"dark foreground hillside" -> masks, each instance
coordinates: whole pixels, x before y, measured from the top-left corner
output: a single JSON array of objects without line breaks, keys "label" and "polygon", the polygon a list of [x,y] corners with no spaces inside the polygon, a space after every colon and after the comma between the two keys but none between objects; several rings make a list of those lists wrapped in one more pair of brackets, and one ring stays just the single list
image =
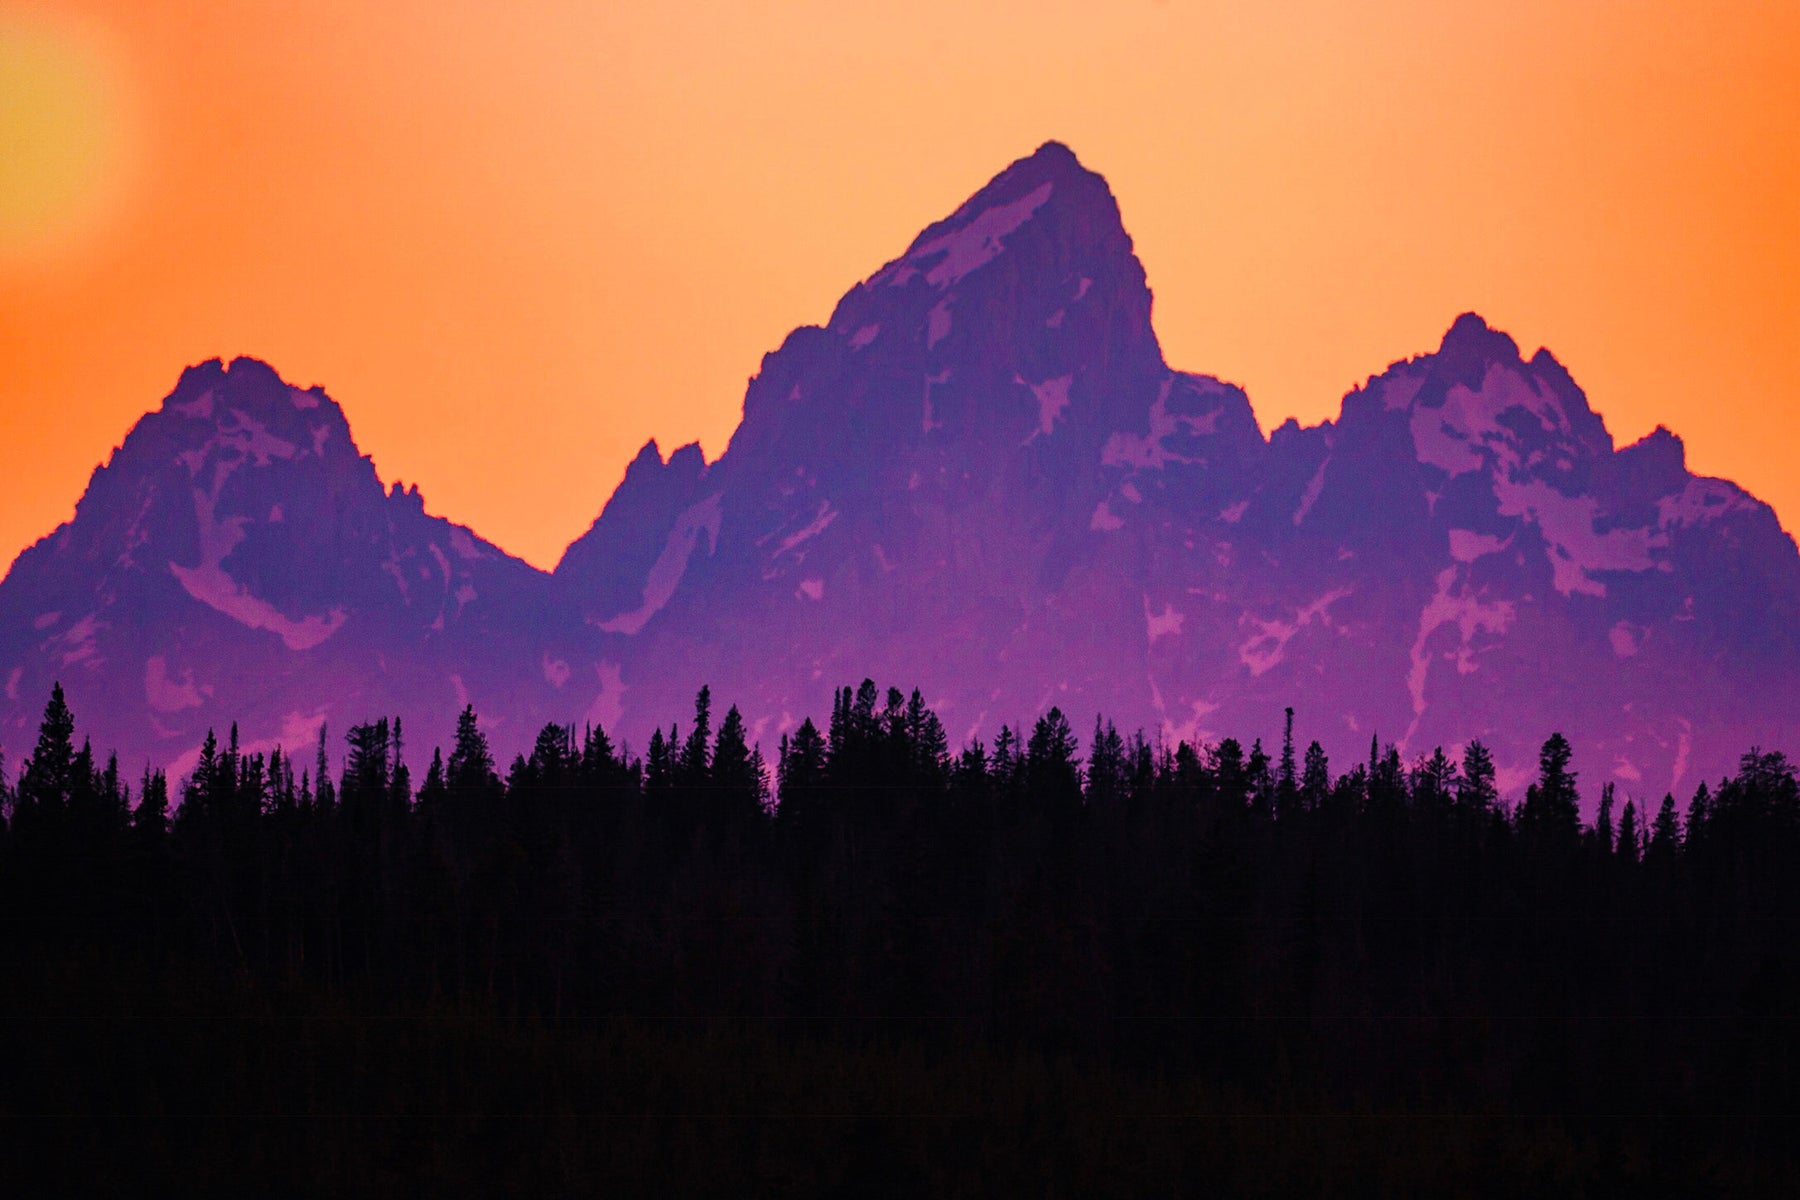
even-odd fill
[{"label": "dark foreground hillside", "polygon": [[806,723],[766,768],[733,710],[715,723],[709,699],[635,757],[597,731],[546,727],[532,752],[498,774],[472,711],[416,777],[398,725],[361,724],[302,763],[213,743],[178,796],[153,772],[131,784],[82,744],[59,692],[6,800],[0,856],[1,1113],[12,1166],[135,1192],[148,1177],[210,1192],[475,1191],[478,1178],[523,1193],[890,1194],[1244,1192],[1610,1195],[1642,1183],[1744,1193],[1788,1191],[1797,1173],[1790,1115],[1800,1097],[1800,791],[1782,754],[1750,751],[1736,775],[1678,801],[1602,796],[1588,825],[1562,737],[1544,742],[1539,777],[1514,807],[1496,795],[1485,749],[1404,764],[1390,748],[1339,771],[1315,747],[1153,746],[1097,722],[1085,750],[1059,712],[954,754],[923,701],[868,685],[840,693],[825,731]]}]

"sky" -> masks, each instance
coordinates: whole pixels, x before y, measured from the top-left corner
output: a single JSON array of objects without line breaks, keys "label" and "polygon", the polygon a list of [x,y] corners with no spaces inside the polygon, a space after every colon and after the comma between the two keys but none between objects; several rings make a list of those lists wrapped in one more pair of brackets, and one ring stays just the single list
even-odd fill
[{"label": "sky", "polygon": [[615,3],[451,0],[0,1],[0,562],[68,519],[90,473],[191,362],[248,353],[337,398],[384,479],[418,483],[428,506],[545,568],[590,524],[646,438],[720,454],[738,420],[746,381],[792,327],[824,322],[839,297],[1012,161],[1054,137],[1109,179],[1155,294],[1154,322],[1170,365],[1242,383],[1264,427],[1333,418],[1344,393],[1394,360],[1431,350],[1466,309],[1567,364],[1622,446],[1662,423],[1685,437],[1691,469],[1737,479],[1797,529],[1800,498],[1800,3],[1569,0],[1195,3]]}]

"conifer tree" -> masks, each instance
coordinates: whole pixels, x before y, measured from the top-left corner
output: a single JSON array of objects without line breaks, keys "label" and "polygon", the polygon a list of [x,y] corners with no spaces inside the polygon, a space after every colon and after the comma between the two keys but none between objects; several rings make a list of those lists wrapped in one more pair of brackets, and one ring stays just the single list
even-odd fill
[{"label": "conifer tree", "polygon": [[1470,741],[1464,752],[1461,776],[1457,789],[1457,803],[1459,808],[1475,813],[1484,815],[1493,809],[1498,799],[1498,790],[1496,784],[1496,770],[1491,753],[1479,739]]},{"label": "conifer tree", "polygon": [[1539,777],[1534,787],[1528,791],[1525,805],[1520,814],[1521,833],[1546,845],[1571,845],[1579,838],[1579,800],[1575,773],[1567,769],[1573,752],[1567,740],[1561,733],[1553,733],[1541,748]]},{"label": "conifer tree", "polygon": [[327,752],[328,727],[326,722],[321,722],[318,735],[315,769],[313,773],[315,806],[321,811],[328,812],[335,808],[336,799]]},{"label": "conifer tree", "polygon": [[1247,767],[1250,806],[1258,813],[1266,816],[1273,811],[1275,796],[1275,779],[1270,760],[1262,746],[1261,739],[1257,738],[1253,743]]},{"label": "conifer tree", "polygon": [[1681,843],[1681,833],[1673,793],[1666,793],[1654,819],[1646,852],[1646,861],[1665,866],[1673,862]]},{"label": "conifer tree", "polygon": [[728,822],[744,822],[761,814],[761,780],[754,764],[741,714],[736,706],[732,704],[721,724],[712,754],[710,767],[711,783],[709,800],[720,818]]},{"label": "conifer tree", "polygon": [[168,815],[169,803],[167,781],[164,772],[146,766],[140,787],[139,801],[132,815],[132,824],[143,840],[159,845],[168,832]]},{"label": "conifer tree", "polygon": [[1300,787],[1301,806],[1308,811],[1316,811],[1323,807],[1331,791],[1328,757],[1317,740],[1310,742],[1305,754]]},{"label": "conifer tree", "polygon": [[703,788],[709,779],[710,743],[712,735],[710,721],[710,687],[702,686],[696,695],[694,725],[681,752],[677,767],[679,782],[685,788],[692,790]]},{"label": "conifer tree", "polygon": [[784,820],[806,819],[818,798],[825,781],[826,763],[826,744],[811,719],[806,718],[791,739],[784,739],[784,749],[778,761],[778,779],[779,813]]},{"label": "conifer tree", "polygon": [[1603,854],[1611,855],[1615,848],[1615,833],[1612,813],[1614,804],[1615,786],[1609,781],[1603,785],[1601,797],[1594,828],[1594,834],[1598,850]]},{"label": "conifer tree", "polygon": [[1619,824],[1616,853],[1625,862],[1635,864],[1640,858],[1640,835],[1638,818],[1634,801],[1628,798],[1624,806]]},{"label": "conifer tree", "polygon": [[644,786],[646,798],[659,806],[666,803],[674,784],[674,758],[670,748],[675,739],[673,727],[667,738],[659,728],[653,730],[647,749]]},{"label": "conifer tree", "polygon": [[1097,714],[1088,760],[1086,799],[1089,805],[1109,806],[1122,802],[1127,790],[1126,760],[1124,743],[1111,721],[1103,723]]},{"label": "conifer tree", "polygon": [[925,794],[936,795],[944,787],[948,754],[948,739],[940,719],[925,703],[921,692],[916,687],[907,701],[905,721],[910,760],[909,764],[912,780]]},{"label": "conifer tree", "polygon": [[440,815],[447,790],[445,770],[441,747],[434,747],[432,759],[418,793],[418,808],[423,814]]},{"label": "conifer tree", "polygon": [[1274,811],[1277,817],[1285,817],[1297,807],[1298,792],[1298,780],[1293,737],[1294,709],[1290,706],[1285,708],[1284,735],[1277,776]]},{"label": "conifer tree", "polygon": [[[1212,774],[1219,806],[1227,815],[1234,815],[1248,806],[1251,798],[1250,780],[1246,771],[1241,744],[1236,739],[1227,737],[1219,742],[1210,752]],[[1188,749],[1185,742],[1177,751],[1178,775],[1184,773],[1180,771],[1181,749]],[[1195,768],[1199,766],[1199,757],[1190,751],[1189,757]],[[1205,786],[1203,781],[1197,779],[1189,786],[1196,788]],[[1198,773],[1191,770],[1185,774]]]},{"label": "conifer tree", "polygon": [[18,812],[30,818],[42,813],[47,816],[61,814],[70,803],[76,782],[75,750],[73,744],[74,722],[60,683],[55,683],[41,722],[35,750],[25,764],[20,776],[15,804]]},{"label": "conifer tree", "polygon": [[1688,807],[1686,826],[1686,844],[1689,850],[1699,846],[1704,840],[1713,805],[1712,795],[1706,782],[1702,780],[1697,787]]},{"label": "conifer tree", "polygon": [[1078,803],[1081,792],[1076,738],[1060,708],[1052,707],[1035,725],[1027,747],[1026,760],[1027,784],[1035,801],[1065,806]]},{"label": "conifer tree", "polygon": [[1454,798],[1457,781],[1457,771],[1454,761],[1448,757],[1442,747],[1438,746],[1415,770],[1414,803],[1417,808],[1432,814],[1441,813],[1450,806]]}]

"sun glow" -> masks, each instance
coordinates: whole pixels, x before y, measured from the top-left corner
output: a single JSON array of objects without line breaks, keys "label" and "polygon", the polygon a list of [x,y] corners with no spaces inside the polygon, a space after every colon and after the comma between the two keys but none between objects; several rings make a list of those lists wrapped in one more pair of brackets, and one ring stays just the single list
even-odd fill
[{"label": "sun glow", "polygon": [[58,259],[83,247],[121,207],[129,160],[126,112],[117,70],[102,38],[76,24],[34,12],[0,12],[0,261]]}]

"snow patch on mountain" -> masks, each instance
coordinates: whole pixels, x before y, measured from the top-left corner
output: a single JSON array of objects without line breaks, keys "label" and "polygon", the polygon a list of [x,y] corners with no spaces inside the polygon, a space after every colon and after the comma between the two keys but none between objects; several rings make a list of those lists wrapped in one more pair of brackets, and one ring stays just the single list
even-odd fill
[{"label": "snow patch on mountain", "polygon": [[638,608],[600,624],[602,631],[635,635],[672,597],[684,574],[702,531],[707,535],[707,554],[711,554],[716,545],[721,519],[720,494],[715,494],[681,511],[658,557],[648,573],[642,595],[642,602]]},{"label": "snow patch on mountain", "polygon": [[1542,479],[1516,480],[1502,477],[1495,480],[1495,491],[1502,516],[1524,518],[1537,526],[1547,546],[1556,589],[1564,595],[1582,594],[1605,596],[1605,584],[1593,576],[1599,571],[1643,571],[1659,566],[1651,551],[1667,544],[1666,535],[1642,528],[1615,528],[1600,532],[1596,527],[1598,501],[1591,496],[1567,496]]},{"label": "snow patch on mountain", "polygon": [[1104,466],[1157,470],[1169,463],[1189,463],[1198,461],[1170,448],[1168,442],[1181,436],[1198,437],[1210,435],[1215,432],[1219,411],[1216,407],[1202,414],[1193,415],[1170,412],[1169,399],[1178,377],[1171,375],[1163,380],[1149,415],[1149,430],[1147,436],[1125,431],[1112,433],[1102,450],[1102,462]]},{"label": "snow patch on mountain", "polygon": [[[1502,362],[1489,364],[1478,390],[1459,382],[1448,389],[1441,407],[1422,403],[1413,408],[1410,421],[1414,445],[1420,461],[1435,466],[1452,476],[1482,469],[1486,462],[1479,449],[1487,448],[1499,458],[1503,468],[1517,468],[1521,463],[1515,434],[1502,423],[1499,417],[1516,408],[1532,414],[1546,429],[1567,430],[1568,421],[1557,399],[1542,382],[1530,380]],[[1393,391],[1384,394],[1384,401],[1392,402]]]},{"label": "snow patch on mountain", "polygon": [[594,666],[599,688],[585,715],[586,721],[602,729],[609,727],[616,729],[623,716],[623,699],[626,687],[623,682],[621,664],[610,660],[602,660]]},{"label": "snow patch on mountain", "polygon": [[213,413],[213,389],[207,389],[190,401],[174,403],[170,407],[178,414],[194,419],[211,420]]},{"label": "snow patch on mountain", "polygon": [[1465,529],[1451,529],[1448,534],[1449,547],[1452,559],[1462,563],[1471,563],[1486,555],[1503,551],[1511,542],[1511,538],[1502,538]]},{"label": "snow patch on mountain", "polygon": [[952,325],[951,317],[950,300],[947,298],[936,303],[927,313],[927,349],[931,348],[948,336]]},{"label": "snow patch on mountain", "polygon": [[[184,671],[181,680],[177,681],[168,674],[167,659],[161,655],[153,655],[146,660],[144,688],[147,701],[155,712],[167,714],[201,706],[204,702],[203,690],[195,685],[191,669]],[[211,694],[212,688],[205,688],[205,694]]]},{"label": "snow patch on mountain", "polygon": [[1161,613],[1153,613],[1147,593],[1143,598],[1147,640],[1152,643],[1165,636],[1179,636],[1186,616],[1174,608],[1172,604],[1165,603]]},{"label": "snow patch on mountain", "polygon": [[839,514],[827,500],[820,502],[818,510],[813,518],[808,524],[784,538],[777,546],[772,556],[776,558],[795,550],[804,543],[817,536],[830,526]]},{"label": "snow patch on mountain", "polygon": [[1502,636],[1515,619],[1515,604],[1505,600],[1485,600],[1457,583],[1461,568],[1451,567],[1437,573],[1435,594],[1421,612],[1418,632],[1411,649],[1407,685],[1412,704],[1413,720],[1402,743],[1410,743],[1426,710],[1426,688],[1432,658],[1430,645],[1436,632],[1447,625],[1459,634],[1456,645],[1441,656],[1454,662],[1459,674],[1470,674],[1478,669],[1473,642],[1478,632]]},{"label": "snow patch on mountain", "polygon": [[1250,614],[1244,615],[1243,622],[1253,626],[1256,632],[1238,647],[1239,658],[1250,670],[1252,677],[1259,676],[1283,662],[1288,642],[1301,630],[1315,623],[1332,628],[1328,610],[1339,600],[1350,594],[1351,588],[1340,588],[1329,592],[1296,610],[1292,621],[1282,619],[1264,620]]},{"label": "snow patch on mountain", "polygon": [[[1038,408],[1038,427],[1027,441],[1038,436],[1047,436],[1052,433],[1056,422],[1070,403],[1069,388],[1073,377],[1069,374],[1039,383],[1028,384],[1037,402]],[[1024,379],[1015,375],[1015,382],[1026,383]]]},{"label": "snow patch on mountain", "polygon": [[61,662],[65,667],[94,660],[98,650],[98,634],[110,626],[107,622],[100,620],[98,613],[88,613],[61,635],[61,640],[68,649],[61,654]]},{"label": "snow patch on mountain", "polygon": [[275,633],[291,651],[312,650],[334,635],[348,618],[344,608],[333,608],[325,617],[310,615],[297,620],[289,617],[238,583],[221,567],[225,558],[243,540],[246,517],[215,518],[215,504],[219,487],[232,468],[221,463],[211,492],[195,489],[193,499],[201,561],[192,567],[170,562],[169,570],[191,597],[248,628]]},{"label": "snow patch on mountain", "polygon": [[1321,494],[1328,460],[1319,465],[1305,488],[1298,508],[1292,518],[1293,525],[1297,527],[1301,525]]},{"label": "snow patch on mountain", "polygon": [[1024,224],[1050,197],[1053,184],[1046,182],[1015,201],[989,208],[954,230],[916,247],[906,258],[914,265],[941,254],[942,258],[925,272],[926,281],[940,290],[952,285],[999,255],[1003,248],[1003,239]]},{"label": "snow patch on mountain", "polygon": [[1665,529],[1700,525],[1727,514],[1754,509],[1757,503],[1735,485],[1725,480],[1696,476],[1688,480],[1681,491],[1658,500],[1659,525]]},{"label": "snow patch on mountain", "polygon": [[459,527],[450,529],[449,538],[451,548],[460,558],[470,561],[478,561],[489,557],[477,544],[468,531]]}]

